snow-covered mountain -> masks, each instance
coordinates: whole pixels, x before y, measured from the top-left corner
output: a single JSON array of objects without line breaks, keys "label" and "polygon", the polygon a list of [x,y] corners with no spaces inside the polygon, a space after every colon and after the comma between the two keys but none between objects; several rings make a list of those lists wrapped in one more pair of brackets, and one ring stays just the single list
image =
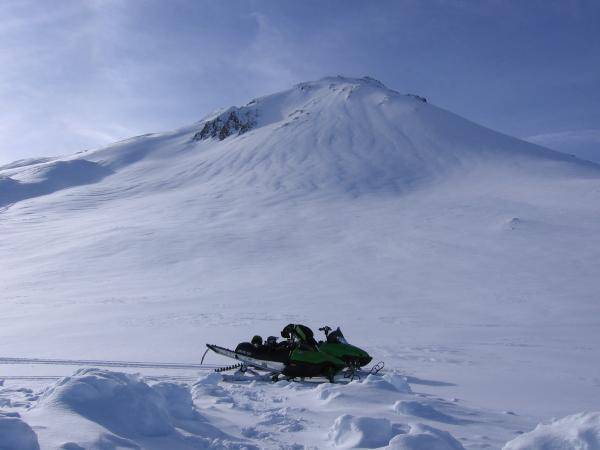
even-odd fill
[{"label": "snow-covered mountain", "polygon": [[[585,165],[582,161],[496,133],[429,104],[420,96],[399,94],[371,78],[353,79],[334,77],[297,85],[293,89],[254,100],[240,108],[233,107],[209,116],[193,126],[162,135],[147,135],[121,142],[102,150],[84,152],[68,158],[44,158],[17,162],[0,168],[2,175],[2,203],[7,204],[81,184],[95,183],[108,175],[119,175],[135,163],[156,164],[158,160],[163,170],[156,178],[169,181],[169,188],[209,183],[216,188],[232,191],[251,188],[266,194],[293,195],[329,191],[345,192],[353,196],[376,192],[399,193],[416,184],[433,180],[441,176],[486,168],[521,172],[524,165],[532,172],[554,170],[563,173],[575,170],[583,171]],[[176,175],[168,171],[184,165]],[[155,192],[148,185],[147,194]],[[597,169],[590,166],[590,174]]]},{"label": "snow-covered mountain", "polygon": [[[329,77],[211,114],[199,122],[169,133],[142,135],[110,146],[65,157],[21,161],[0,167],[0,273],[0,356],[169,361],[198,361],[206,341],[231,345],[254,334],[275,334],[288,322],[341,325],[348,337],[416,381],[425,393],[460,398],[493,409],[515,411],[540,419],[592,409],[599,404],[598,376],[600,351],[595,344],[600,324],[598,262],[600,258],[600,167],[487,129],[437,107],[418,96],[399,94],[371,78]],[[494,435],[495,445],[508,440],[515,429]],[[454,426],[454,436],[470,437],[474,430]]]}]

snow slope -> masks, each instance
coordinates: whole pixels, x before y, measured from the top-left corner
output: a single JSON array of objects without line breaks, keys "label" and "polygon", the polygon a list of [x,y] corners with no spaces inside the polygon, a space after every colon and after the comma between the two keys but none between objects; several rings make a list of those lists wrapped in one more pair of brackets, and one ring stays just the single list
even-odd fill
[{"label": "snow slope", "polygon": [[[309,83],[206,116],[201,122],[169,133],[139,136],[108,147],[63,158],[24,161],[0,168],[0,287],[0,357],[23,357],[198,362],[205,342],[231,345],[256,333],[274,335],[288,322],[341,325],[347,337],[419,384],[427,394],[467,400],[483,408],[517,412],[526,424],[597,408],[600,403],[600,351],[595,343],[599,336],[600,167],[486,129],[412,96],[402,95],[374,80],[333,77]],[[67,375],[71,369],[3,365],[0,375]],[[351,419],[342,419],[339,430],[359,426]],[[408,402],[399,411],[428,412]]]}]

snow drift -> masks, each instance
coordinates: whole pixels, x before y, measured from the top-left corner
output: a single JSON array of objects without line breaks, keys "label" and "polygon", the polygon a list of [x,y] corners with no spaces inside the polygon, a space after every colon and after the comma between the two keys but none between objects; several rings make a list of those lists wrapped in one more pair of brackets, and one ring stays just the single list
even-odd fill
[{"label": "snow drift", "polygon": [[0,207],[29,198],[40,196],[71,187],[93,183],[98,181],[111,173],[109,169],[93,162],[82,159],[72,159],[63,161],[45,162],[28,167],[32,164],[25,165],[23,169],[15,173],[14,177],[0,175]]},{"label": "snow drift", "polygon": [[420,423],[407,424],[393,423],[384,418],[364,417],[355,417],[347,414],[337,418],[329,432],[329,439],[336,448],[384,448],[392,450],[464,450],[463,446],[448,432]]},{"label": "snow drift", "polygon": [[344,415],[337,418],[330,430],[329,437],[332,442],[336,447],[345,448],[374,448],[383,447],[387,445],[392,437],[400,431],[394,428],[388,419],[368,417],[356,417],[349,415]]},{"label": "snow drift", "polygon": [[386,448],[392,450],[464,450],[462,444],[458,441],[448,432],[423,424],[418,423],[409,426],[409,432],[397,435],[391,440]]},{"label": "snow drift", "polygon": [[[98,423],[122,436],[164,436],[174,433],[174,428],[165,398],[156,390],[134,376],[127,374],[95,369],[81,369],[72,376],[62,379],[49,389],[40,400],[37,408],[56,407],[73,412],[94,422]],[[176,404],[171,408],[177,408]]]},{"label": "snow drift", "polygon": [[44,424],[40,432],[40,441],[48,448],[101,448],[105,449],[151,447],[178,449],[206,448],[220,449],[254,448],[236,440],[212,425],[195,409],[189,389],[175,383],[163,382],[150,386],[136,375],[90,368],[77,370],[71,377],[66,377],[49,387],[32,410],[26,414],[29,423]]},{"label": "snow drift", "polygon": [[576,414],[559,419],[546,424],[540,424],[531,432],[525,433],[506,444],[502,450],[595,450],[600,449],[600,412],[584,413]]},{"label": "snow drift", "polygon": [[23,421],[18,413],[14,412],[6,412],[0,411],[0,450],[40,450],[37,437],[35,433],[28,424]]}]

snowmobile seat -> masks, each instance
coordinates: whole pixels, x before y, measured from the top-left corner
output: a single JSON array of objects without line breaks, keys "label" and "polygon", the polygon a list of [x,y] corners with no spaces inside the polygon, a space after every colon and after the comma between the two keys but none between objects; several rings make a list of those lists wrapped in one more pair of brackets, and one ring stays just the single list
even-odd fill
[{"label": "snowmobile seat", "polygon": [[288,324],[281,332],[282,337],[286,338],[299,343],[307,345],[311,350],[318,350],[318,344],[314,338],[314,335],[312,331],[309,327],[299,324]]},{"label": "snowmobile seat", "polygon": [[290,349],[278,346],[274,348],[264,345],[257,346],[251,343],[243,342],[236,347],[235,352],[260,360],[273,361],[284,363],[288,363],[290,356]]},{"label": "snowmobile seat", "polygon": [[290,340],[285,340],[277,343],[276,344],[275,348],[282,350],[290,351],[294,348],[295,344]]}]

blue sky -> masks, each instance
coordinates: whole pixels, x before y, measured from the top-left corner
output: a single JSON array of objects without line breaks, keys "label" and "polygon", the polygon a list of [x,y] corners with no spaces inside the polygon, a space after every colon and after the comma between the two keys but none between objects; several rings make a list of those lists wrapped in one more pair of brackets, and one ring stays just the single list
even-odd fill
[{"label": "blue sky", "polygon": [[215,108],[246,103],[249,99],[289,87],[295,83],[328,75],[373,76],[397,91],[424,95],[433,103],[502,132],[577,152],[580,145],[591,151],[600,145],[600,1],[432,1],[410,0],[384,1],[308,1],[76,0],[2,0],[0,10],[0,163],[32,156],[62,154],[97,147],[131,135],[172,129],[195,121]]}]

